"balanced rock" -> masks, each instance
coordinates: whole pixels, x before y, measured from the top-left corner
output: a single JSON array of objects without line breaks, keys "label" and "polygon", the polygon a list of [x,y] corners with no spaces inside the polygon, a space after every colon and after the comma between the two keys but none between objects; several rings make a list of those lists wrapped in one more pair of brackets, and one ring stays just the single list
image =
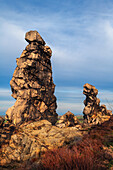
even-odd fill
[{"label": "balanced rock", "polygon": [[89,123],[98,124],[98,123],[100,124],[107,120],[109,120],[110,116],[112,115],[112,111],[108,110],[107,109],[105,105],[101,105],[100,107],[100,99],[96,97],[98,93],[98,90],[93,86],[87,83],[82,87],[84,87],[83,92],[84,95],[86,95],[86,100],[85,98],[84,103],[85,107],[83,111],[85,123]]},{"label": "balanced rock", "polygon": [[52,75],[52,70],[51,63],[50,59],[52,54],[50,47],[46,46],[45,47],[45,42],[37,31],[30,31],[26,33],[25,38],[28,43],[29,41],[29,43],[23,51],[20,57],[21,58],[17,58],[17,66],[15,70],[11,81],[10,82],[12,92],[12,96],[16,99],[14,106],[13,106],[7,110],[6,115],[6,119],[10,120],[11,122],[15,124],[19,124],[25,121],[37,119],[46,119],[50,121],[53,125],[57,120],[57,116],[56,110],[57,106],[56,101],[56,97],[54,96],[54,92],[55,86],[53,82]]},{"label": "balanced rock", "polygon": [[45,42],[37,31],[30,31],[28,32],[27,32],[25,36],[25,40],[30,43],[32,42],[36,42],[40,44],[45,45]]},{"label": "balanced rock", "polygon": [[61,116],[59,120],[57,121],[56,126],[61,127],[59,128],[65,127],[69,127],[74,126],[78,124],[79,124],[79,122],[77,118],[72,112],[68,111],[68,112]]}]

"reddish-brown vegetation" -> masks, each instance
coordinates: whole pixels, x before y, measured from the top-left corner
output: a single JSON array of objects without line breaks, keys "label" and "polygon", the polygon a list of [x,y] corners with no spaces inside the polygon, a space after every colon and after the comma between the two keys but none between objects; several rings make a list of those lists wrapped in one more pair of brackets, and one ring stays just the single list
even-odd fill
[{"label": "reddish-brown vegetation", "polygon": [[112,159],[113,159],[112,155],[109,155],[109,152],[106,153],[104,149],[103,150],[103,146],[107,146],[108,148],[111,144],[113,147],[113,115],[110,120],[106,122],[105,122],[101,125],[96,126],[90,130],[89,129],[88,135],[86,135],[84,136],[82,141],[75,145],[71,146],[65,146],[62,148],[56,149],[46,152],[44,156],[42,158],[41,163],[38,163],[37,165],[37,160],[33,159],[27,164],[30,164],[26,167],[30,170],[30,169],[43,170],[76,170],[100,170],[109,169],[110,166],[112,166]]},{"label": "reddish-brown vegetation", "polygon": [[96,162],[95,148],[95,146],[97,150],[101,150],[100,149],[98,145],[94,145],[94,147],[90,141],[85,144],[86,145],[81,145],[78,147],[74,146],[71,148],[65,148],[65,147],[58,150],[50,151],[47,153],[45,155],[42,160],[43,165],[45,169],[49,169],[54,170],[52,169],[59,170],[57,169],[67,170],[72,169],[81,170],[85,170],[87,169],[92,170],[97,168]]}]

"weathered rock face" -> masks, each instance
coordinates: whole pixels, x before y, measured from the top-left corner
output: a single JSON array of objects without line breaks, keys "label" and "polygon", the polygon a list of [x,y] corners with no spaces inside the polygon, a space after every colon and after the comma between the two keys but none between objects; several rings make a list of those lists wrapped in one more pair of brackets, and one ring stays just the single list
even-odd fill
[{"label": "weathered rock face", "polygon": [[54,96],[54,92],[55,86],[53,82],[52,75],[52,70],[50,58],[51,58],[52,53],[51,49],[47,46],[45,46],[45,42],[37,31],[30,31],[26,33],[25,38],[28,43],[29,41],[29,43],[23,51],[20,57],[21,58],[17,58],[17,66],[15,70],[11,81],[10,82],[12,92],[12,96],[16,99],[14,106],[13,106],[7,110],[6,114],[6,118],[15,124],[18,124],[24,121],[30,120],[33,119],[46,119],[50,121],[50,122],[54,124],[57,120],[57,116],[56,109],[57,108],[56,101],[56,97]]},{"label": "weathered rock face", "polygon": [[62,116],[60,118],[57,122],[56,125],[57,126],[61,128],[65,127],[69,127],[76,126],[77,125],[79,128],[80,126],[78,126],[79,125],[79,120],[77,118],[72,112],[69,111]]},{"label": "weathered rock face", "polygon": [[105,105],[101,105],[100,107],[100,99],[96,97],[98,93],[98,90],[93,86],[87,83],[82,87],[84,87],[83,94],[86,95],[86,99],[84,101],[85,107],[83,111],[84,117],[85,122],[87,123],[91,123],[95,124],[102,123],[107,120],[109,120],[110,116],[112,115],[112,111],[108,110],[107,110]]},{"label": "weathered rock face", "polygon": [[8,145],[3,145],[0,154],[0,165],[10,164],[13,161],[24,161],[34,157],[35,158],[39,158],[41,154],[42,154],[48,150],[58,148],[70,143],[70,144],[75,143],[82,139],[83,133],[82,135],[82,131],[78,131],[76,127],[72,127],[64,128],[62,129],[55,126],[52,126],[52,124],[46,120],[40,120],[42,121],[38,121],[30,123],[25,123],[21,125],[16,133],[12,135]]},{"label": "weathered rock face", "polygon": [[4,122],[2,126],[1,128],[0,126],[0,149],[2,145],[7,144],[8,144],[9,140],[10,140],[11,136],[13,133],[15,129],[15,128],[14,124],[10,124],[7,120],[7,122]]},{"label": "weathered rock face", "polygon": [[0,116],[0,129],[2,127],[4,122],[4,118]]}]

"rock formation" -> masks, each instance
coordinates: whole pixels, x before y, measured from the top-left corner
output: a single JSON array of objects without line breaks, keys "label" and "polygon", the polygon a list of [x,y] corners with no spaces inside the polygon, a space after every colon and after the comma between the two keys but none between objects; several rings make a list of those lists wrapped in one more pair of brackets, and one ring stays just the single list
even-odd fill
[{"label": "rock formation", "polygon": [[107,120],[109,120],[110,116],[112,115],[112,111],[108,110],[107,110],[105,105],[101,105],[100,107],[100,99],[96,97],[98,93],[98,90],[93,86],[87,83],[82,87],[84,87],[83,92],[84,95],[86,95],[86,100],[85,98],[84,103],[85,107],[83,111],[85,123],[89,123],[98,124],[98,123],[100,124]]},{"label": "rock formation", "polygon": [[12,92],[12,96],[16,99],[14,106],[13,106],[7,110],[6,115],[6,119],[11,121],[12,123],[17,124],[21,123],[24,121],[40,119],[46,119],[50,121],[53,125],[57,120],[57,116],[56,109],[57,108],[56,101],[56,97],[54,96],[54,92],[55,86],[53,82],[52,75],[52,70],[50,58],[51,58],[52,53],[51,49],[47,46],[45,46],[45,42],[37,31],[28,31],[25,36],[25,40],[29,43],[23,51],[19,59],[18,57],[16,61],[17,62],[17,66],[15,70],[11,81],[10,82]]},{"label": "rock formation", "polygon": [[77,118],[72,112],[68,111],[68,112],[61,116],[59,120],[57,121],[56,126],[61,127],[59,128],[66,127],[70,127],[75,126],[79,124],[79,120]]},{"label": "rock formation", "polygon": [[42,154],[48,150],[49,150],[61,147],[67,144],[72,144],[77,142],[81,140],[83,136],[82,132],[79,131],[75,128],[77,127],[72,127],[64,128],[62,129],[52,125],[49,121],[45,120],[39,120],[41,121],[36,121],[31,123],[25,122],[19,126],[19,127],[16,132],[12,135],[8,145],[3,145],[0,154],[0,165],[5,165],[9,164],[14,161],[16,161],[22,163],[22,161],[29,160],[33,158],[39,158]]},{"label": "rock formation", "polygon": [[0,149],[2,145],[7,144],[8,144],[12,134],[14,133],[12,132],[16,129],[15,128],[14,124],[10,124],[7,120],[7,122],[4,122],[2,125],[2,127],[0,127]]},{"label": "rock formation", "polygon": [[4,118],[0,116],[0,129],[2,127],[4,122]]}]

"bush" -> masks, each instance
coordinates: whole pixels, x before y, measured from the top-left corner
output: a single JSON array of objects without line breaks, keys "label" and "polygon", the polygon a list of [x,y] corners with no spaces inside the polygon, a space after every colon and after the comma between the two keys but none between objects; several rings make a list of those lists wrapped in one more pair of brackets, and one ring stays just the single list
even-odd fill
[{"label": "bush", "polygon": [[98,169],[97,158],[99,159],[100,158],[101,148],[101,144],[99,140],[99,142],[95,139],[96,140],[86,138],[81,142],[75,146],[70,147],[72,148],[66,147],[64,147],[59,149],[46,152],[44,156],[43,155],[42,163],[45,169],[52,170],[59,170],[57,169],[66,170],[71,170],[69,169],[76,170],[89,170]]}]

